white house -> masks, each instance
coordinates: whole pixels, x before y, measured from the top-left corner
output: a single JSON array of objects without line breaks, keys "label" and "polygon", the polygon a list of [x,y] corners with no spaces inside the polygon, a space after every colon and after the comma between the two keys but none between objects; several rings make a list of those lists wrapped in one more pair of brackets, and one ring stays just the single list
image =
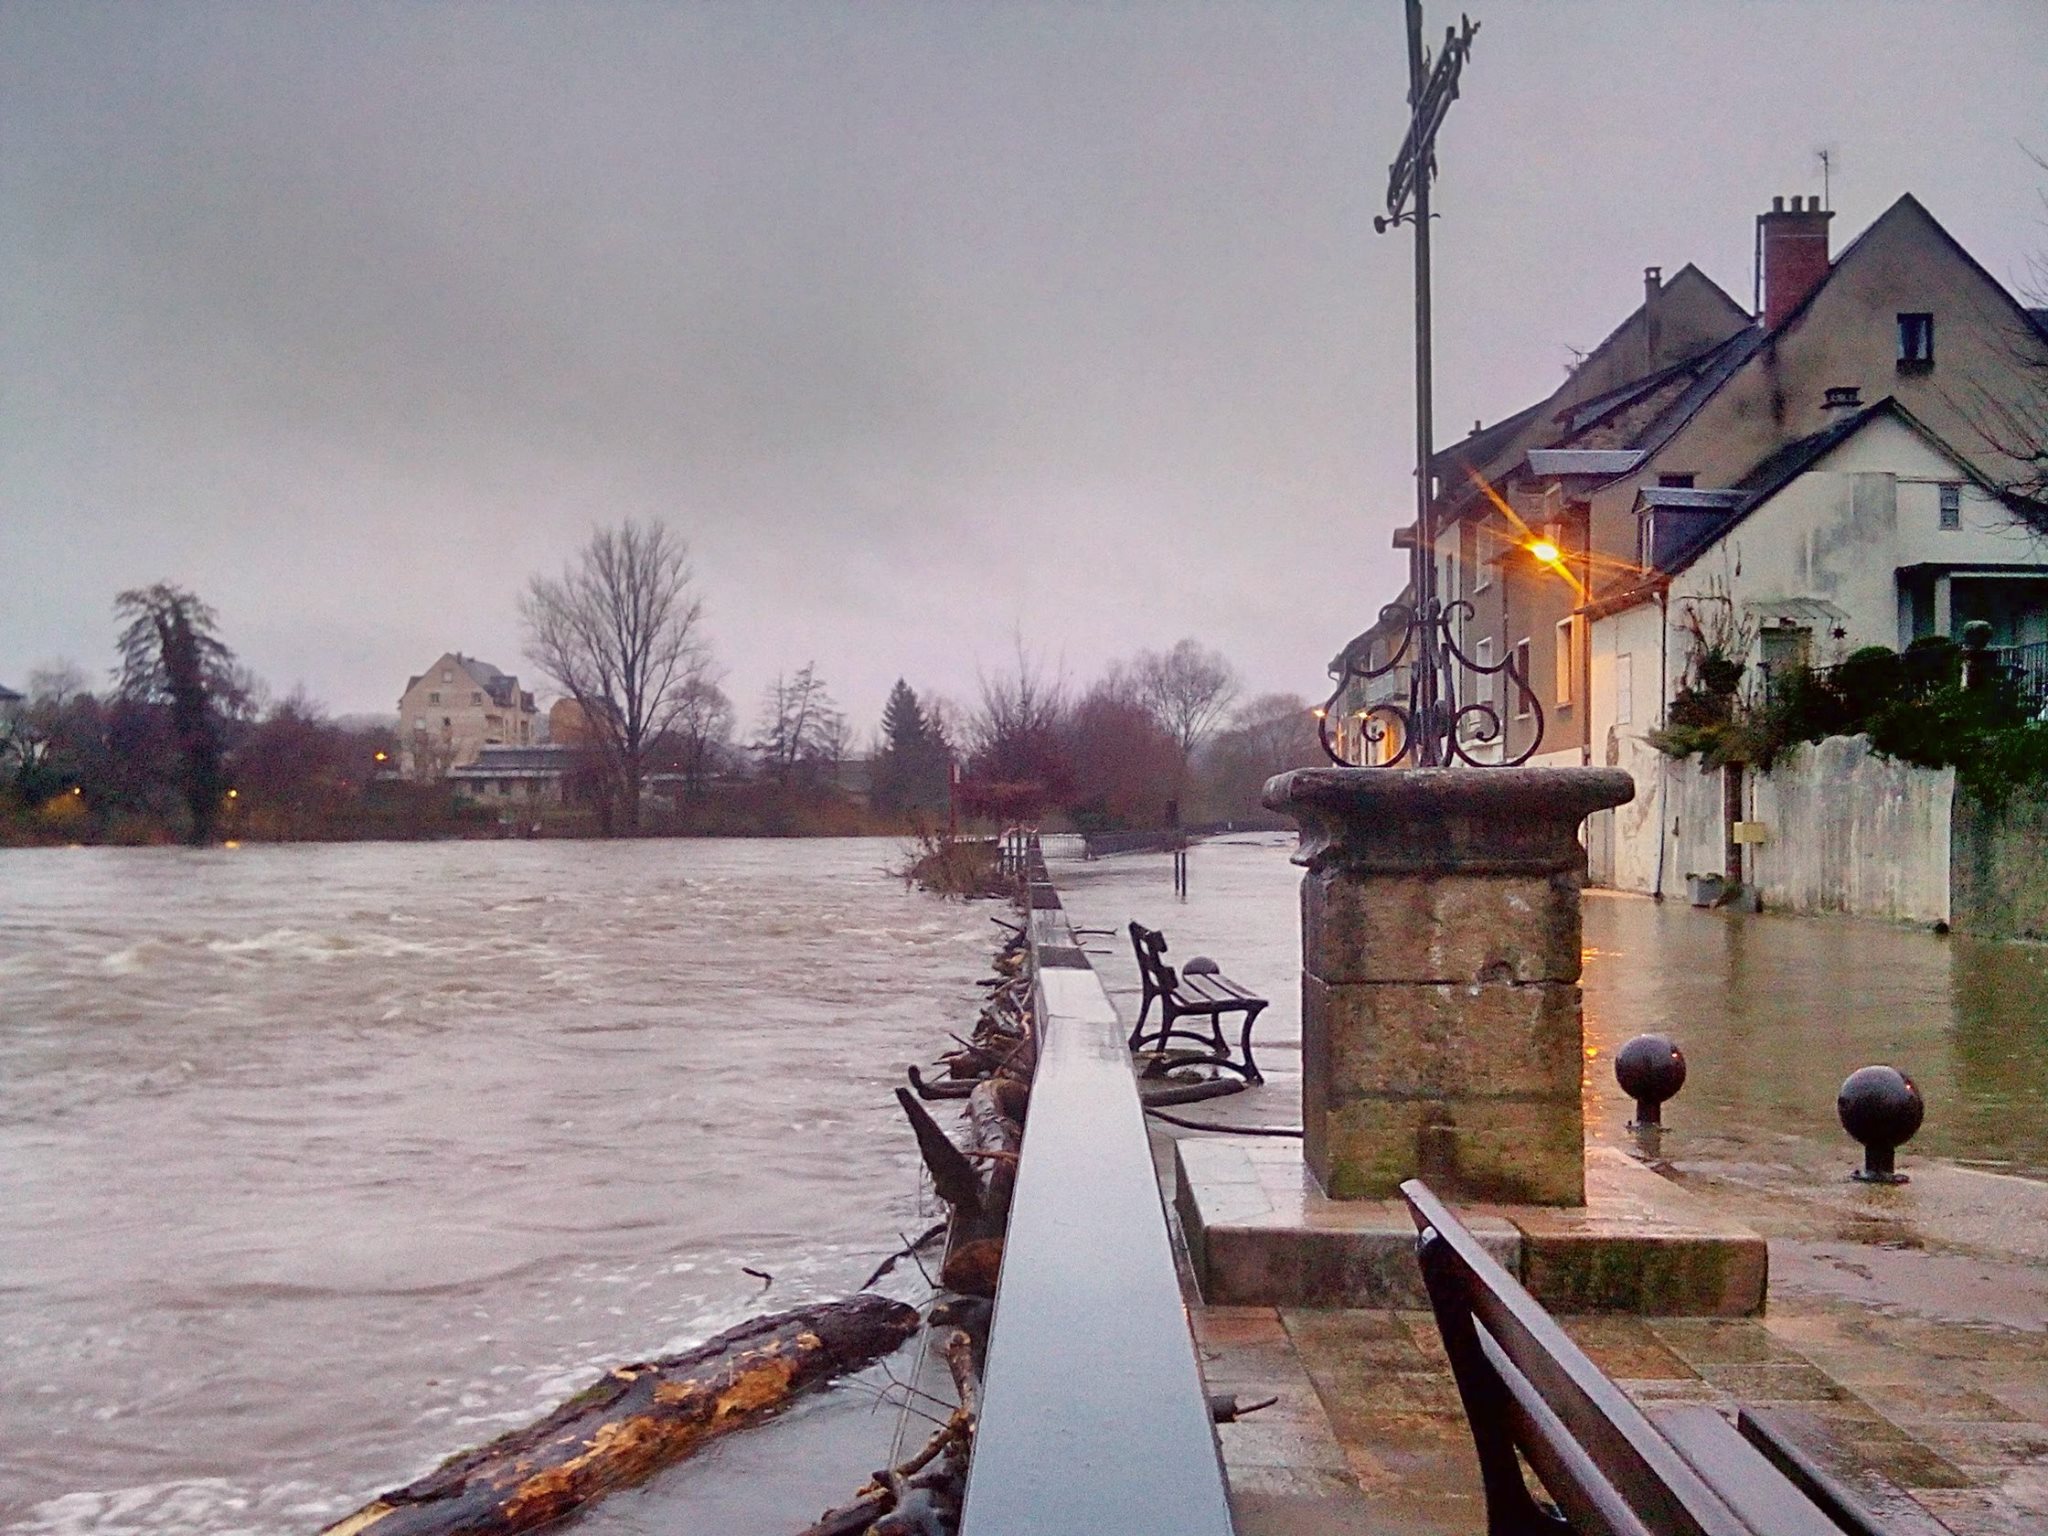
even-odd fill
[{"label": "white house", "polygon": [[1920,635],[1958,635],[1971,619],[1990,622],[1994,647],[2048,646],[2048,532],[2017,499],[2003,497],[1921,421],[1891,397],[1865,407],[1846,389],[1829,391],[1839,421],[1780,449],[1726,488],[1646,487],[1637,492],[1638,566],[1596,593],[1581,611],[1588,622],[1593,760],[1629,769],[1638,784],[1637,800],[1588,826],[1594,880],[1640,891],[1673,890],[1678,841],[1697,849],[1715,842],[1669,815],[1666,759],[1646,742],[1683,683],[1689,658],[1685,620],[1717,610],[1751,630],[1748,687],[1788,664],[1827,666],[1870,644],[1902,649]]}]

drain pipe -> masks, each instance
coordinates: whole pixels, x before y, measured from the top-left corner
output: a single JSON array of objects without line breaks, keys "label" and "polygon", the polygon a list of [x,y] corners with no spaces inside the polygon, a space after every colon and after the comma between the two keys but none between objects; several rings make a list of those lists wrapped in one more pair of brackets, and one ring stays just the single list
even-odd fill
[{"label": "drain pipe", "polygon": [[[1667,843],[1666,818],[1668,802],[1669,761],[1660,764],[1658,795],[1658,848],[1653,900],[1663,901]],[[1658,723],[1660,730],[1667,725],[1668,675],[1668,609],[1669,593],[1668,584],[1659,592],[1659,702]]]}]

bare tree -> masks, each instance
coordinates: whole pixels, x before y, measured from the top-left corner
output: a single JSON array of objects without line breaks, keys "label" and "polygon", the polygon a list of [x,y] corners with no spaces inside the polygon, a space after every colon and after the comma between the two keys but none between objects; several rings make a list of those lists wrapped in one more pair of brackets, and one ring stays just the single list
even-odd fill
[{"label": "bare tree", "polygon": [[846,729],[844,718],[835,708],[822,680],[816,676],[814,663],[808,663],[791,678],[780,674],[764,693],[757,740],[751,745],[764,773],[785,785],[801,772],[814,772],[823,767],[835,768],[845,749]]},{"label": "bare tree", "polygon": [[705,677],[690,686],[676,719],[675,732],[678,739],[686,793],[694,796],[702,793],[716,758],[730,741],[736,716],[729,698],[715,682]]},{"label": "bare tree", "polygon": [[1198,746],[1209,736],[1235,698],[1239,684],[1234,668],[1220,653],[1207,649],[1191,638],[1183,638],[1165,655],[1142,651],[1130,670],[1139,696],[1177,746],[1183,775]]},{"label": "bare tree", "polygon": [[[2019,297],[2021,312],[2001,325],[2001,341],[2015,375],[2002,388],[1974,378],[1963,382],[1962,399],[1953,402],[1988,448],[2005,461],[1991,470],[1993,481],[2029,520],[2029,530],[2038,535],[2048,528],[2048,248],[2026,257],[2028,275]],[[2027,150],[2030,160],[2048,172],[2048,159]],[[2038,194],[2044,212],[2048,212],[2048,191]]]},{"label": "bare tree", "polygon": [[534,576],[521,600],[528,658],[577,703],[610,792],[599,804],[609,829],[614,805],[627,831],[637,830],[647,750],[687,709],[694,689],[707,679],[711,662],[704,632],[702,600],[696,591],[686,543],[663,523],[627,521],[615,528],[599,528],[559,578]]}]

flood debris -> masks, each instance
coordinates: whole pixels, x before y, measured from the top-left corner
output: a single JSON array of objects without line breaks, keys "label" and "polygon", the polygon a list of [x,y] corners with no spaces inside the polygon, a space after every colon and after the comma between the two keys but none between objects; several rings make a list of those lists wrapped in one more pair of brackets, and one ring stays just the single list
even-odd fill
[{"label": "flood debris", "polygon": [[[799,1536],[951,1536],[958,1528],[980,1399],[980,1381],[1036,1062],[1027,941],[1019,926],[996,920],[1005,933],[971,1037],[951,1036],[957,1047],[939,1059],[946,1077],[929,1081],[917,1065],[908,1069],[909,1086],[895,1090],[939,1197],[947,1204],[946,1247],[929,1321],[954,1383],[958,1405],[910,1459],[877,1472],[848,1505],[828,1511]],[[925,1103],[964,1099],[964,1122],[952,1133],[940,1124]],[[892,1264],[937,1236],[936,1228],[886,1262]]]},{"label": "flood debris", "polygon": [[778,1412],[795,1396],[894,1352],[921,1326],[917,1309],[891,1298],[864,1294],[749,1320],[684,1353],[616,1367],[545,1418],[451,1459],[425,1478],[382,1495],[324,1530],[322,1536],[506,1536],[546,1526],[609,1492],[636,1484],[722,1435]]}]

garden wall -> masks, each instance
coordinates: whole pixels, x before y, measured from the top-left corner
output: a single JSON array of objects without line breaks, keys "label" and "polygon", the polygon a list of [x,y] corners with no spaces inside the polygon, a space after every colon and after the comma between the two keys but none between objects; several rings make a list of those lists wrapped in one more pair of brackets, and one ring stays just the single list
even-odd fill
[{"label": "garden wall", "polygon": [[1956,795],[1953,816],[1952,849],[1952,922],[1957,931],[1986,937],[2048,939],[2048,788],[2013,794],[2002,806],[1989,807],[1967,790]]}]

